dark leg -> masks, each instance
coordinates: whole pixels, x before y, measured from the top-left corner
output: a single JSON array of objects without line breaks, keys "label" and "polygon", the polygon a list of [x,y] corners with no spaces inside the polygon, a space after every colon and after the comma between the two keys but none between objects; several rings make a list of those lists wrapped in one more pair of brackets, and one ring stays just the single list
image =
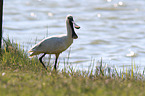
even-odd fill
[{"label": "dark leg", "polygon": [[43,62],[42,63],[42,59],[46,54],[45,52],[39,59],[45,69],[47,70],[47,69]]},{"label": "dark leg", "polygon": [[59,56],[59,54],[55,54],[56,58],[55,60],[55,64],[54,67],[56,71],[57,60]]}]

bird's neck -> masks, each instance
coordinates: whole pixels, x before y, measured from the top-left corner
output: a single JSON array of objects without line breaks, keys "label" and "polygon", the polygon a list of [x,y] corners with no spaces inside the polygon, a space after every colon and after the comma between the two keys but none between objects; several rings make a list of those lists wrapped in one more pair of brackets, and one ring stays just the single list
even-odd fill
[{"label": "bird's neck", "polygon": [[67,32],[67,36],[69,39],[73,39],[72,36],[72,29],[69,23],[66,21]]}]

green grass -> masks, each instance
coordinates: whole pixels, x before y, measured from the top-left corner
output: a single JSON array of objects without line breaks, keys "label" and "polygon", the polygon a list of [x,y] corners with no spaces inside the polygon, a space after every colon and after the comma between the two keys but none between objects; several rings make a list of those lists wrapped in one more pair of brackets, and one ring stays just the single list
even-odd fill
[{"label": "green grass", "polygon": [[117,69],[112,70],[109,68],[103,68],[102,65],[96,67],[94,74],[93,71],[90,66],[90,71],[79,71],[81,70],[74,71],[74,69],[70,67],[66,67],[61,70],[56,71],[49,69],[46,72],[35,56],[33,59],[29,59],[28,56],[27,52],[20,48],[20,45],[18,44],[11,43],[10,40],[4,40],[4,48],[1,53],[0,58],[0,96],[145,96],[145,92],[144,89],[145,85],[144,78],[141,74],[133,72],[133,68],[132,66],[131,70],[125,71],[119,73],[115,70]]}]

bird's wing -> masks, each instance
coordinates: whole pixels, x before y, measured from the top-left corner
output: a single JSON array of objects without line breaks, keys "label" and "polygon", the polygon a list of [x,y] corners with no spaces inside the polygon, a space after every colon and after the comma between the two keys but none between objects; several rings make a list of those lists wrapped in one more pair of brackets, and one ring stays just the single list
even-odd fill
[{"label": "bird's wing", "polygon": [[52,51],[52,53],[60,49],[61,50],[65,45],[63,39],[58,37],[50,37],[52,38],[47,38],[43,40],[37,44],[33,47],[32,46],[32,50],[31,48],[29,52],[33,52],[37,51],[38,52],[42,52],[51,53]]}]

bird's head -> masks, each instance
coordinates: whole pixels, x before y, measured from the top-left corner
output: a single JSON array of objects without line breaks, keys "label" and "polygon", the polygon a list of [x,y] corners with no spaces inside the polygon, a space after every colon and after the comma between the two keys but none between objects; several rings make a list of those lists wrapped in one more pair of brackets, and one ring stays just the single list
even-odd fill
[{"label": "bird's head", "polygon": [[79,26],[75,23],[72,15],[67,15],[66,20],[69,24],[72,30],[72,37],[73,39],[77,39],[78,37],[74,30],[74,28],[79,29],[81,27]]}]

